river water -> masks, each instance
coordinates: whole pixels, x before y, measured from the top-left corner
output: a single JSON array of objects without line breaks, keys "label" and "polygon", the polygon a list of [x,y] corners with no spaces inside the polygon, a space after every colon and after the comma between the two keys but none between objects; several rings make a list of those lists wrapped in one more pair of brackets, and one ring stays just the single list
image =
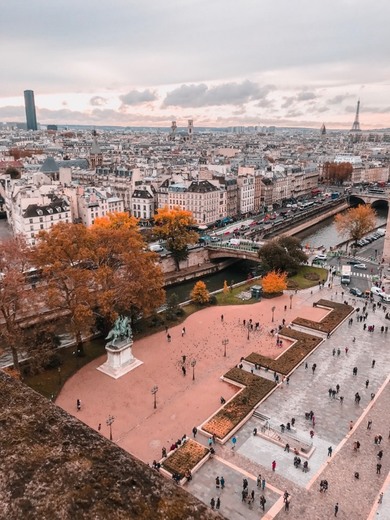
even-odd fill
[{"label": "river water", "polygon": [[[309,228],[306,230],[299,233],[295,236],[300,239],[303,245],[308,245],[309,247],[314,249],[322,246],[328,249],[344,241],[346,238],[339,234],[334,223],[334,217],[331,217],[318,224]],[[375,211],[377,212],[377,220],[376,227],[385,225],[387,220],[387,208],[379,208]]]}]

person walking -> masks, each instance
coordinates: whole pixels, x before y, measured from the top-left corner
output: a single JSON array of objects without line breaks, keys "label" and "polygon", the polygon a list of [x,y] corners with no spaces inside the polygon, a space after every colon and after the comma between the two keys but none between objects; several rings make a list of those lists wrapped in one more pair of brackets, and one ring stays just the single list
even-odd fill
[{"label": "person walking", "polygon": [[185,327],[183,327],[182,330],[182,338],[185,334]]},{"label": "person walking", "polygon": [[266,486],[266,482],[265,478],[262,479],[261,488],[264,493],[264,491]]},{"label": "person walking", "polygon": [[225,321],[224,320],[224,316],[225,315],[221,314],[221,322]]},{"label": "person walking", "polygon": [[339,506],[338,502],[337,502],[334,507],[334,516],[337,517],[339,510]]},{"label": "person walking", "polygon": [[367,379],[365,383],[366,390],[368,388],[369,384],[369,379]]},{"label": "person walking", "polygon": [[193,436],[195,439],[196,437],[197,432],[197,428],[195,425],[192,430]]},{"label": "person walking", "polygon": [[186,376],[186,370],[185,366],[180,367],[182,368],[183,377],[184,376]]},{"label": "person walking", "polygon": [[371,368],[374,368],[375,367],[375,363],[376,363],[375,359],[371,361],[373,362],[372,363]]},{"label": "person walking", "polygon": [[373,420],[369,420],[367,424],[367,429],[371,429],[372,421]]},{"label": "person walking", "polygon": [[80,399],[77,399],[76,404],[77,411],[80,411],[81,409],[81,403]]},{"label": "person walking", "polygon": [[316,369],[316,365],[317,366],[315,362],[312,366],[312,373],[314,374]]},{"label": "person walking", "polygon": [[231,441],[232,443],[232,448],[230,448],[234,451],[236,445],[237,439],[234,435]]},{"label": "person walking", "polygon": [[224,489],[225,485],[225,480],[223,476],[221,476],[220,481],[221,490],[222,489]]},{"label": "person walking", "polygon": [[381,463],[377,463],[376,468],[376,474],[380,475],[381,473],[381,467],[382,467]]},{"label": "person walking", "polygon": [[257,488],[259,489],[261,488],[261,484],[262,480],[261,474],[259,474],[257,478]]},{"label": "person walking", "polygon": [[215,501],[214,496],[212,499],[211,497],[210,505],[212,510],[214,510],[215,506]]},{"label": "person walking", "polygon": [[276,462],[277,461],[273,460],[272,465],[272,471],[274,472],[276,468]]},{"label": "person walking", "polygon": [[216,485],[216,489],[219,489],[220,487],[220,479],[218,475],[215,480]]},{"label": "person walking", "polygon": [[171,342],[171,336],[168,332],[167,337],[167,341],[170,342]]},{"label": "person walking", "polygon": [[265,511],[265,508],[266,500],[263,494],[262,496],[261,494],[260,499],[260,505],[262,509],[262,511]]},{"label": "person walking", "polygon": [[332,450],[333,452],[332,446],[329,446],[328,449],[328,457],[331,457],[332,455]]},{"label": "person walking", "polygon": [[216,506],[216,510],[219,510],[220,508],[221,502],[219,497],[218,496],[216,503],[215,508]]}]

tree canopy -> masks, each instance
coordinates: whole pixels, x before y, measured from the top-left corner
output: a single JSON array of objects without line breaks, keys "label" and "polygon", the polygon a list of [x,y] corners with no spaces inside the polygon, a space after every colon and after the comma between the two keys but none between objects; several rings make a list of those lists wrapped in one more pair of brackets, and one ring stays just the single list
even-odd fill
[{"label": "tree canopy", "polygon": [[198,281],[194,286],[194,287],[191,293],[191,299],[196,303],[200,305],[204,305],[210,302],[210,295],[205,283],[202,281]]},{"label": "tree canopy", "polygon": [[0,253],[0,316],[4,322],[0,329],[0,334],[4,342],[10,349],[12,356],[15,370],[20,374],[19,360],[20,350],[23,349],[22,344],[23,329],[21,327],[21,321],[22,313],[26,313],[37,304],[37,292],[26,286],[25,279],[25,272],[30,266],[28,262],[28,250],[26,242],[20,237],[16,237],[3,242]]},{"label": "tree canopy", "polygon": [[362,204],[354,208],[351,208],[344,212],[336,215],[334,220],[337,230],[340,234],[356,241],[360,240],[363,236],[374,228],[376,223],[376,212],[371,206]]},{"label": "tree canopy", "polygon": [[188,245],[197,243],[199,237],[197,233],[189,228],[196,224],[192,216],[191,212],[176,207],[171,210],[166,207],[158,209],[157,214],[154,218],[156,225],[154,230],[156,235],[166,240],[167,249],[171,252],[178,270],[180,269],[180,262],[187,259],[188,255]]},{"label": "tree canopy", "polygon": [[272,240],[263,245],[259,252],[259,256],[266,271],[277,271],[286,272],[290,275],[296,274],[301,264],[307,262],[307,255],[302,251],[300,242],[297,238],[285,236],[287,237],[280,237]]},{"label": "tree canopy", "polygon": [[287,289],[287,273],[283,272],[270,271],[269,273],[262,278],[262,286],[264,293],[271,294],[280,293]]},{"label": "tree canopy", "polygon": [[329,162],[325,162],[323,166],[323,179],[333,184],[342,185],[346,181],[350,179],[353,171],[353,167],[350,162],[339,163]]},{"label": "tree canopy", "polygon": [[99,218],[91,228],[87,228],[81,224],[58,224],[49,231],[44,231],[39,234],[37,243],[31,254],[33,263],[42,269],[47,289],[46,294],[48,304],[52,307],[65,310],[71,317],[72,328],[77,338],[78,346],[82,350],[82,334],[90,329],[98,317],[106,330],[120,314],[130,315],[133,319],[140,315],[148,315],[164,303],[165,297],[163,276],[157,262],[158,256],[148,250],[141,236],[135,219],[125,214],[115,214]]}]

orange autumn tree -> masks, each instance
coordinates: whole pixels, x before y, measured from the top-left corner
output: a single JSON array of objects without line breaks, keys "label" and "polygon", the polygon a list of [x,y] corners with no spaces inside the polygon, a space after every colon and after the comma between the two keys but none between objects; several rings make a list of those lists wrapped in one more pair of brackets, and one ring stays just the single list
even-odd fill
[{"label": "orange autumn tree", "polygon": [[262,285],[264,293],[270,294],[281,293],[287,288],[287,273],[283,272],[271,271],[262,278]]},{"label": "orange autumn tree", "polygon": [[167,206],[157,210],[157,214],[154,218],[156,225],[154,229],[155,234],[165,240],[167,248],[171,253],[176,265],[178,271],[180,268],[180,262],[187,259],[188,255],[188,245],[198,243],[199,235],[190,228],[196,224],[191,212],[176,207],[170,210]]},{"label": "orange autumn tree", "polygon": [[336,215],[335,219],[334,219],[337,231],[342,235],[354,240],[356,242],[362,238],[363,236],[374,228],[376,223],[376,212],[371,206],[362,204],[354,208],[350,208],[345,212]]},{"label": "orange autumn tree", "polygon": [[96,302],[99,315],[104,319],[106,327],[111,325],[120,314],[130,315],[132,319],[140,315],[148,316],[165,302],[164,280],[162,272],[158,264],[158,255],[148,250],[137,225],[137,220],[125,213],[113,213],[96,219],[94,225],[88,230],[93,245],[90,255],[94,268],[93,273],[96,286]]},{"label": "orange autumn tree", "polygon": [[200,305],[203,305],[209,303],[210,299],[210,295],[205,283],[202,281],[198,281],[195,285],[190,295],[192,300],[196,303]]}]

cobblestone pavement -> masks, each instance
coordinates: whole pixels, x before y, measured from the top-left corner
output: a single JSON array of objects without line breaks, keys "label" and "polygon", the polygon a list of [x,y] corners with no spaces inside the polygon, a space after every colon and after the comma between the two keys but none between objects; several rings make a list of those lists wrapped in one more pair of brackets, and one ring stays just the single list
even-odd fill
[{"label": "cobblestone pavement", "polygon": [[[269,511],[270,507],[280,498],[280,494],[266,486],[264,493],[257,488],[256,481],[256,476],[250,474],[240,467],[237,467],[229,461],[225,461],[217,456],[210,460],[194,475],[193,480],[186,485],[187,490],[208,505],[212,497],[216,500],[218,496],[221,501],[221,506],[220,510],[223,515],[232,520],[256,520],[260,518]],[[255,492],[255,499],[253,505],[249,505],[242,501],[243,478],[248,479],[249,485],[248,484],[249,494],[253,489]],[[215,478],[223,476],[226,483],[224,489],[216,489]],[[262,493],[266,499],[265,514],[260,507],[259,498]]]},{"label": "cobblestone pavement", "polygon": [[[230,445],[217,446],[217,455],[254,477],[260,472],[280,494],[287,490],[291,495],[290,511],[284,512],[282,497],[263,518],[321,520],[333,517],[335,503],[339,503],[338,519],[366,520],[376,502],[389,471],[390,459],[389,433],[390,387],[388,378],[390,363],[390,333],[380,333],[380,327],[387,324],[382,310],[373,311],[369,307],[369,317],[365,323],[375,325],[375,333],[363,332],[363,323],[357,322],[355,314],[353,325],[344,324],[308,358],[308,370],[302,365],[290,377],[289,385],[280,386],[257,410],[269,417],[274,424],[287,423],[294,416],[296,432],[300,437],[310,439],[309,431],[314,428],[315,434],[313,439],[314,451],[309,460],[309,474],[293,467],[293,454],[286,453],[282,447],[257,435],[253,437],[253,428],[259,428],[260,421],[253,416],[236,434],[237,442],[235,451],[231,450]],[[387,487],[382,504],[377,506],[374,517],[383,520],[390,520],[390,509],[386,506],[390,500],[390,493]],[[329,298],[331,292],[324,290],[307,296],[307,301],[316,300],[320,297]],[[384,452],[380,476],[376,474],[377,454],[382,448]],[[314,410],[316,421],[315,427],[305,419],[304,412]],[[329,488],[326,494],[319,493],[319,482],[324,479],[328,480]],[[329,397],[328,388],[335,388],[338,383],[341,389],[335,399]],[[374,444],[374,435],[383,435],[381,447]],[[359,452],[354,451],[354,443],[357,439],[361,445]],[[224,511],[227,518],[236,518],[232,511]],[[357,391],[361,397],[360,404],[356,404],[354,398]],[[273,460],[277,461],[276,471],[272,473],[271,466]],[[327,449],[331,445],[334,454],[329,459]],[[367,429],[367,420],[372,420],[371,430]],[[317,365],[314,375],[311,369],[313,362]],[[355,366],[359,369],[355,377],[352,371]],[[359,479],[354,478],[355,471],[359,473]],[[350,431],[350,421],[355,427]],[[345,397],[341,403],[339,396]],[[376,362],[372,369],[373,358]]]}]

